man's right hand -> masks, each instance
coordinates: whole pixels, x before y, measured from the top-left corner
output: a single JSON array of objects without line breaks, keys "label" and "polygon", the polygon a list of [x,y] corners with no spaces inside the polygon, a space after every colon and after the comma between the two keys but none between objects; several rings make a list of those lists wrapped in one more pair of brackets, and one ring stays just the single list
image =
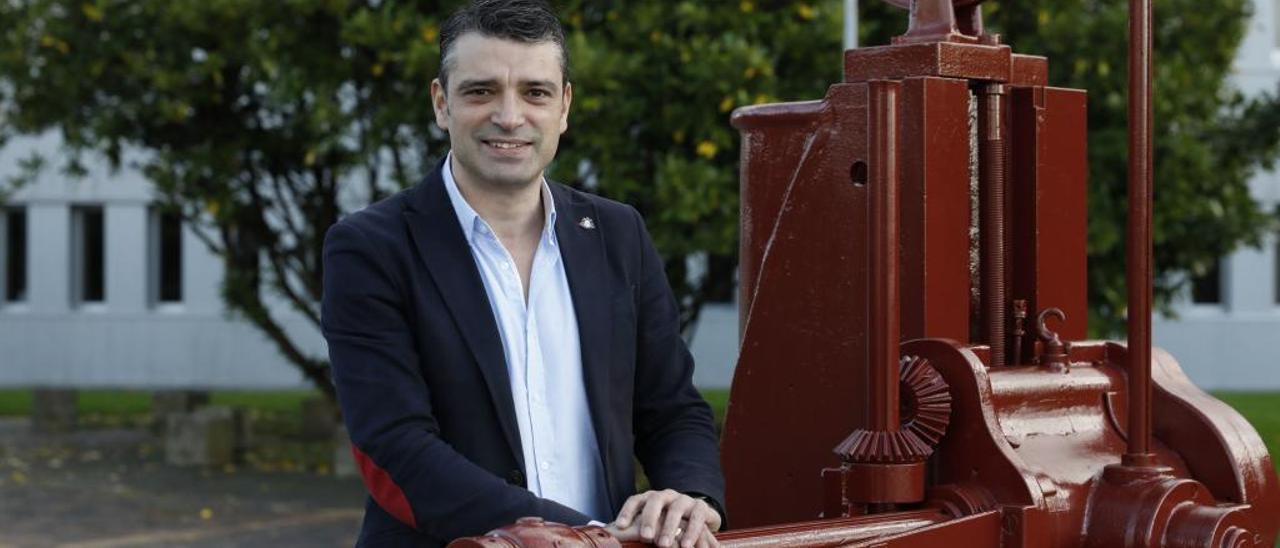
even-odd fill
[{"label": "man's right hand", "polygon": [[605,528],[612,534],[622,540],[651,542],[662,548],[670,548],[678,545],[683,548],[718,548],[720,545],[714,535],[721,525],[719,513],[706,502],[670,489],[661,491],[650,491],[632,496],[624,504],[616,520]]}]

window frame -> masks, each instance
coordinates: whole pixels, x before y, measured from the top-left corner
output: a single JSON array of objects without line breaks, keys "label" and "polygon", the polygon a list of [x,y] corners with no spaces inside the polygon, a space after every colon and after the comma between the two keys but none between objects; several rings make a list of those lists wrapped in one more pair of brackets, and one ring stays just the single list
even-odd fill
[{"label": "window frame", "polygon": [[[104,309],[106,305],[108,284],[107,277],[107,209],[103,203],[73,203],[70,207],[71,235],[69,265],[71,270],[70,287],[71,305],[73,309],[92,311]],[[98,234],[101,250],[98,265],[100,272],[100,294],[97,299],[90,300],[87,296],[89,282],[90,258],[86,249],[88,236],[87,215],[95,212],[99,216],[101,225]]]},{"label": "window frame", "polygon": [[1197,282],[1200,277],[1190,274],[1188,276],[1189,287],[1187,293],[1188,301],[1192,307],[1204,309],[1225,309],[1228,298],[1228,290],[1226,283],[1228,265],[1227,263],[1228,257],[1218,257],[1216,266],[1205,273],[1205,277],[1216,273],[1216,301],[1201,301],[1197,299],[1196,290]]},{"label": "window frame", "polygon": [[[185,221],[180,214],[166,211],[158,206],[152,206],[148,212],[148,251],[147,255],[148,281],[148,301],[151,308],[159,310],[179,309],[183,307],[186,297],[185,270]],[[166,219],[177,219],[176,246],[176,279],[177,295],[174,299],[165,295],[165,243],[164,239]]]},{"label": "window frame", "polygon": [[[1280,223],[1278,223],[1273,231],[1271,235],[1273,241],[1271,246],[1273,255],[1272,262],[1273,269],[1272,273],[1272,282],[1273,294],[1272,305],[1280,312]],[[1280,220],[1280,203],[1276,203],[1273,208],[1273,212],[1277,220]],[[1280,0],[1277,0],[1277,11],[1280,11]]]},{"label": "window frame", "polygon": [[[0,255],[3,259],[0,276],[0,303],[6,306],[26,304],[30,296],[31,269],[30,222],[29,208],[24,204],[9,204],[0,209]],[[15,213],[20,214],[22,219],[21,250],[21,285],[16,297],[10,284],[13,282],[13,268],[11,263],[13,247],[12,234],[14,227],[12,226]]]}]

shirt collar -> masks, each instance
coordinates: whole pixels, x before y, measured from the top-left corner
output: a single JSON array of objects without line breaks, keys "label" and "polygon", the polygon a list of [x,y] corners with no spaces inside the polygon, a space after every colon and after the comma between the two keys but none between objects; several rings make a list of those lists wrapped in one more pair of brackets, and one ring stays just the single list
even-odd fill
[{"label": "shirt collar", "polygon": [[[477,230],[483,233],[492,231],[488,224],[470,205],[462,195],[458,187],[451,168],[452,152],[446,156],[442,170],[442,175],[447,192],[456,215],[463,230],[467,241],[471,242]],[[544,215],[544,223],[543,232],[552,244],[556,245],[556,238],[554,229],[556,217],[555,205],[548,184],[544,176],[541,182],[541,193]]]}]

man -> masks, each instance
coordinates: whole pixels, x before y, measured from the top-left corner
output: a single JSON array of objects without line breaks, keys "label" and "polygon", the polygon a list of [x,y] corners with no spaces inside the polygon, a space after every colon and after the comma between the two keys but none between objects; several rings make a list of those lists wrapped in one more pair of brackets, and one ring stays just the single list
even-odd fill
[{"label": "man", "polygon": [[[710,410],[691,384],[692,360],[679,334],[677,308],[658,255],[635,209],[543,180],[566,126],[572,98],[561,26],[544,2],[531,0],[479,0],[450,17],[441,30],[441,73],[430,86],[438,125],[449,133],[452,152],[421,184],[349,216],[330,229],[325,242],[323,321],[337,390],[362,476],[370,492],[359,543],[366,546],[434,546],[460,536],[477,535],[528,515],[573,525],[614,520],[608,528],[621,538],[649,540],[661,546],[715,546],[714,532],[722,522],[723,482]],[[639,459],[655,491],[634,495],[634,457]]]}]

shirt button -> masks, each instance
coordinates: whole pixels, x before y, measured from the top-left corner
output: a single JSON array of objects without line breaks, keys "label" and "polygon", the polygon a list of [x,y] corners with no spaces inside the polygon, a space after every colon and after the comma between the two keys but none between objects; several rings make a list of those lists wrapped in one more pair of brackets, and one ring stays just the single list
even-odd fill
[{"label": "shirt button", "polygon": [[540,466],[541,470],[545,470],[543,471],[549,470],[550,467],[548,462],[544,461],[540,463]]}]

